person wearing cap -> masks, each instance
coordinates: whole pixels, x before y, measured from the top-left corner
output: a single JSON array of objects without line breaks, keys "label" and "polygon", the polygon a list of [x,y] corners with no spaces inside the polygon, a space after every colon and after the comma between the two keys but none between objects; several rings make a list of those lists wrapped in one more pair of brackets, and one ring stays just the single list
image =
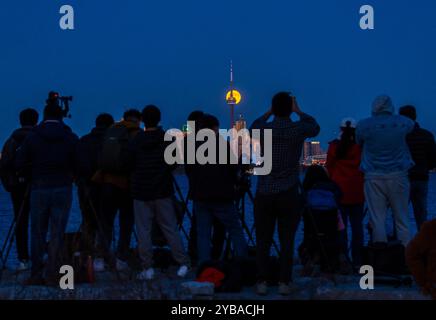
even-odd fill
[{"label": "person wearing cap", "polygon": [[[364,200],[365,202],[363,187],[364,183],[363,174],[360,169],[361,157],[361,148],[356,142],[356,121],[351,118],[346,118],[342,120],[340,127],[341,132],[339,137],[331,142],[328,149],[326,166],[331,178],[340,188],[343,195],[340,202],[341,206],[341,213],[343,221],[346,227],[350,222],[352,233],[351,248],[352,262],[355,267],[359,267],[362,262],[362,251],[364,240],[363,222],[364,214]],[[348,242],[347,235],[345,232],[345,239],[346,245],[348,248]]]},{"label": "person wearing cap", "polygon": [[372,106],[372,116],[359,122],[356,129],[356,141],[362,148],[362,154],[361,169],[365,176],[364,192],[369,212],[373,243],[387,243],[387,236],[385,224],[388,206],[392,209],[397,237],[405,247],[411,239],[409,226],[408,211],[409,190],[410,186],[408,176],[408,172],[414,165],[405,137],[414,129],[414,122],[405,117],[394,114],[394,107],[390,96],[382,95],[375,99]]}]

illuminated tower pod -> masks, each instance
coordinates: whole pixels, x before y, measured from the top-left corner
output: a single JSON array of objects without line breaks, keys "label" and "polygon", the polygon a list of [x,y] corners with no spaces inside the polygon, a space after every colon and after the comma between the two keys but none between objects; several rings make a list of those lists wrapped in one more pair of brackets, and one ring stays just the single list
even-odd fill
[{"label": "illuminated tower pod", "polygon": [[230,85],[229,90],[226,95],[226,101],[227,103],[230,107],[230,128],[233,128],[235,124],[234,116],[234,112],[235,106],[241,102],[241,97],[242,99],[240,92],[234,89],[233,67],[232,62],[232,60],[230,63]]}]

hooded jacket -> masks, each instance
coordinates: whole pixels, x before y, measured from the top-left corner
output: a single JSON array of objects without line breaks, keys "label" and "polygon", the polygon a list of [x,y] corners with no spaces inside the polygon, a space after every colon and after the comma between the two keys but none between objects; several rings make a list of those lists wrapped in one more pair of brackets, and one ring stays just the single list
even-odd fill
[{"label": "hooded jacket", "polygon": [[130,181],[131,194],[134,199],[142,201],[151,201],[172,196],[174,192],[172,174],[172,170],[176,167],[166,164],[164,156],[165,150],[170,142],[164,141],[165,132],[160,127],[155,130],[142,131],[137,134],[130,144],[128,159],[129,166],[131,170]]},{"label": "hooded jacket", "polygon": [[78,137],[61,121],[49,120],[43,122],[34,129],[27,137],[17,152],[16,166],[18,170],[23,169],[30,164],[31,178],[32,187],[43,188],[52,188],[68,186],[72,184],[75,170],[75,154]]},{"label": "hooded jacket", "polygon": [[410,154],[406,139],[407,134],[413,130],[414,122],[404,116],[394,115],[394,107],[390,98],[386,96],[380,96],[374,101],[372,109],[372,117],[363,120],[358,123],[356,130],[356,138],[357,142],[362,148],[362,154],[361,169],[364,173],[366,178],[375,177],[387,177],[399,175],[407,175],[408,171],[414,164]]},{"label": "hooded jacket", "polygon": [[18,176],[15,166],[16,156],[17,151],[21,146],[28,134],[31,133],[34,128],[30,126],[26,126],[15,130],[5,143],[2,150],[0,162],[1,174],[2,181],[3,185],[7,191],[11,191],[14,187],[18,186],[20,182]]}]

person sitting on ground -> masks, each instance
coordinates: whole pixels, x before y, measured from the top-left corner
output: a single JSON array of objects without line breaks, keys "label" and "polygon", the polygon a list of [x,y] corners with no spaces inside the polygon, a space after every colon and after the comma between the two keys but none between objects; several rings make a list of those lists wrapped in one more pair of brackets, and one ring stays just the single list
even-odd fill
[{"label": "person sitting on ground", "polygon": [[95,254],[95,244],[97,232],[102,230],[98,226],[97,216],[99,211],[100,201],[101,185],[94,183],[91,178],[96,174],[98,167],[98,159],[102,149],[104,139],[107,129],[114,124],[114,119],[110,114],[102,113],[96,119],[94,128],[87,134],[80,138],[77,148],[77,177],[78,195],[82,218],[82,223],[81,230],[84,248],[87,253],[93,255]]},{"label": "person sitting on ground", "polygon": [[[280,254],[280,275],[279,292],[284,295],[288,295],[291,289],[289,284],[292,280],[292,269],[295,234],[300,220],[302,209],[302,199],[299,190],[300,160],[305,139],[317,136],[321,128],[314,118],[302,112],[299,107],[296,98],[285,92],[280,92],[272,98],[272,108],[260,118],[254,121],[250,129],[272,129],[272,170],[270,174],[258,177],[257,188],[254,205],[254,215],[256,228],[258,283],[256,287],[257,294],[266,295],[268,290],[267,281],[269,274],[270,249],[272,242],[276,223],[278,220],[278,230],[281,247]],[[300,117],[300,121],[294,121],[290,118],[292,113],[296,113]],[[274,120],[268,123],[268,119],[274,114]],[[264,150],[262,143],[260,148]]]},{"label": "person sitting on ground", "polygon": [[304,274],[310,276],[318,272],[314,270],[319,267],[320,271],[332,273],[333,272],[338,272],[342,274],[348,274],[352,272],[352,268],[346,255],[346,251],[347,245],[343,234],[346,232],[340,211],[340,205],[343,194],[340,188],[335,182],[331,180],[327,171],[324,167],[317,165],[312,165],[307,170],[303,183],[303,187],[305,202],[305,210],[303,211],[304,231],[304,239],[299,249],[300,254],[304,265]]},{"label": "person sitting on ground", "polygon": [[184,277],[188,273],[190,266],[190,261],[184,250],[178,228],[177,219],[173,197],[174,193],[172,171],[176,167],[165,162],[165,150],[169,143],[164,140],[165,132],[159,125],[161,118],[160,110],[155,105],[149,105],[142,110],[142,120],[145,126],[145,130],[138,133],[131,143],[129,149],[128,160],[130,171],[131,195],[134,200],[134,212],[136,229],[138,234],[138,244],[139,254],[143,270],[138,276],[138,280],[150,280],[154,278],[152,232],[153,220],[155,219],[169,245],[173,258],[180,266],[177,272],[177,276]]},{"label": "person sitting on ground", "polygon": [[[327,155],[326,167],[332,180],[339,186],[343,195],[340,202],[342,218],[347,229],[348,222],[350,222],[352,234],[351,247],[352,260],[353,264],[356,268],[360,267],[362,263],[362,251],[364,243],[364,231],[363,227],[364,209],[364,203],[365,201],[363,187],[364,183],[363,174],[360,169],[361,157],[361,148],[356,142],[355,132],[356,122],[353,118],[347,118],[342,121],[340,128],[341,132],[340,137],[329,144]],[[347,232],[344,231],[345,241],[348,249],[348,237]]]},{"label": "person sitting on ground", "polygon": [[[31,276],[25,283],[29,285],[41,285],[45,284],[59,286],[59,269],[61,265],[60,252],[63,246],[64,235],[72,203],[72,187],[75,170],[76,147],[79,139],[62,121],[64,114],[62,108],[55,103],[48,103],[44,110],[44,121],[30,133],[17,152],[16,167],[22,169],[30,165],[31,171],[31,188],[30,205],[31,227]],[[44,275],[44,254],[49,252]],[[50,229],[50,240],[47,247],[47,235]]]},{"label": "person sitting on ground", "polygon": [[394,115],[394,107],[390,97],[383,95],[375,99],[372,106],[372,116],[359,122],[356,129],[356,141],[362,148],[362,154],[361,169],[365,176],[364,191],[369,213],[373,244],[384,245],[388,242],[386,227],[386,221],[388,206],[392,209],[397,237],[405,247],[411,238],[408,214],[408,203],[410,186],[408,176],[408,170],[413,167],[414,163],[411,157],[406,141],[406,136],[414,129],[414,122],[407,118],[399,115]]},{"label": "person sitting on ground", "polygon": [[[95,271],[100,272],[105,270],[105,262],[119,271],[128,270],[129,267],[128,262],[131,239],[134,224],[133,207],[133,203],[129,189],[129,174],[127,165],[125,162],[125,155],[128,151],[129,144],[140,130],[141,114],[137,109],[130,109],[125,112],[121,121],[116,123],[107,129],[103,142],[99,159],[99,169],[91,180],[100,186],[100,202],[98,214],[98,218],[103,230],[97,236],[97,257],[94,261],[94,267]],[[119,235],[115,258],[112,258],[111,247],[111,242],[113,237],[114,223],[118,211],[119,213]]]},{"label": "person sitting on ground", "polygon": [[[198,260],[199,264],[203,263],[211,259],[211,233],[214,219],[217,219],[224,227],[228,234],[233,245],[234,253],[234,257],[241,258],[247,256],[247,244],[244,236],[243,231],[235,206],[235,192],[238,175],[238,165],[230,163],[231,154],[230,145],[219,134],[219,122],[217,118],[211,115],[205,114],[200,121],[200,129],[203,133],[207,131],[216,137],[215,141],[207,143],[216,148],[213,158],[213,163],[209,163],[210,155],[206,164],[200,164],[199,158],[191,168],[190,178],[191,196],[197,220],[197,240]],[[222,156],[221,152],[225,152],[227,156],[226,163],[220,163]],[[203,143],[197,143],[196,149],[204,147]],[[222,150],[221,146],[226,149]]]},{"label": "person sitting on ground", "polygon": [[429,171],[436,167],[436,146],[435,139],[432,133],[420,127],[417,121],[416,107],[409,105],[400,108],[400,114],[414,121],[414,126],[413,131],[406,136],[407,142],[412,158],[416,165],[409,170],[410,190],[410,200],[412,203],[417,229],[419,230],[422,225],[427,219],[428,182],[429,180]]},{"label": "person sitting on ground", "polygon": [[425,295],[429,295],[436,301],[436,219],[424,223],[415,238],[411,240],[406,249],[406,263],[416,282]]},{"label": "person sitting on ground", "polygon": [[19,118],[21,127],[15,130],[5,143],[2,150],[0,162],[1,179],[5,190],[9,192],[11,197],[14,214],[14,218],[16,222],[15,236],[18,259],[17,271],[27,270],[30,266],[29,260],[28,243],[28,236],[29,214],[30,209],[29,202],[30,197],[29,178],[22,174],[20,177],[15,167],[16,155],[17,151],[38,123],[39,114],[35,109],[29,108],[20,112]]}]

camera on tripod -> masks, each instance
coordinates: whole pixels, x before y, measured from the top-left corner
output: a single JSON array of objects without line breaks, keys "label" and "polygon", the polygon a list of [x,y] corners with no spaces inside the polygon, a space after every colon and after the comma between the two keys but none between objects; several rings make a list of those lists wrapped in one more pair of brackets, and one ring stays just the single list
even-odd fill
[{"label": "camera on tripod", "polygon": [[64,118],[71,118],[70,109],[70,102],[72,102],[73,98],[72,96],[60,96],[60,94],[59,93],[54,91],[50,91],[48,95],[48,99],[46,101],[47,105],[51,105],[58,106],[62,108],[62,113]]}]

